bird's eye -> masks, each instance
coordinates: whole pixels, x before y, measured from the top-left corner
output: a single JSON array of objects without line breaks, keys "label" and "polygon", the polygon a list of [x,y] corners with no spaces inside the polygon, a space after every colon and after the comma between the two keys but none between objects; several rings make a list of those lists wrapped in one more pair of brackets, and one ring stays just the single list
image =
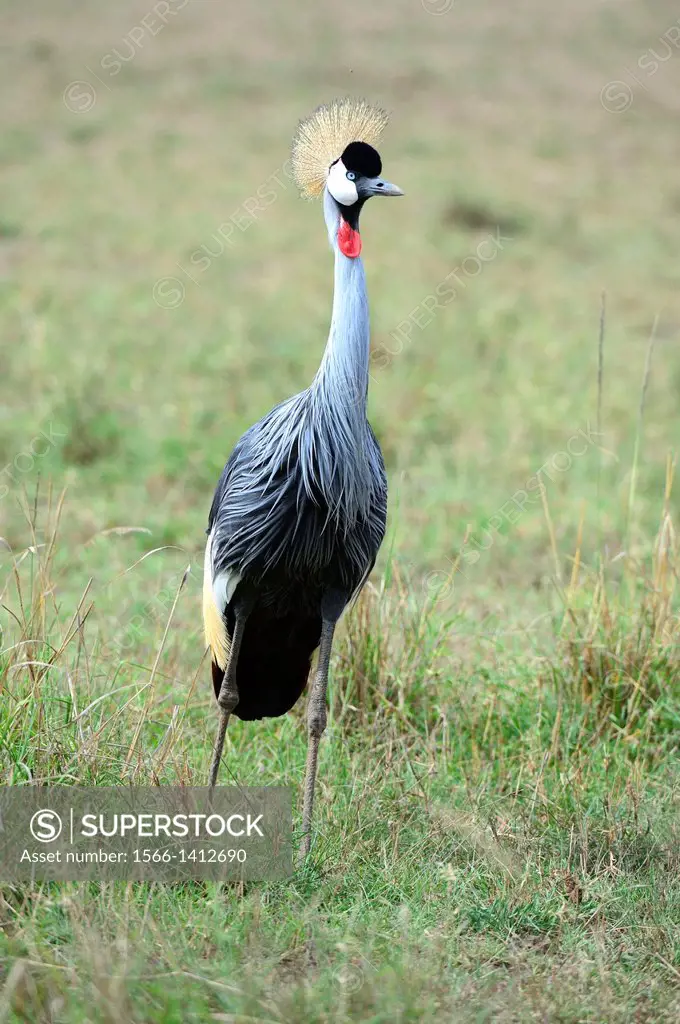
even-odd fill
[{"label": "bird's eye", "polygon": [[348,180],[353,181],[355,180],[356,176],[354,172],[352,171],[347,171],[346,176]]}]

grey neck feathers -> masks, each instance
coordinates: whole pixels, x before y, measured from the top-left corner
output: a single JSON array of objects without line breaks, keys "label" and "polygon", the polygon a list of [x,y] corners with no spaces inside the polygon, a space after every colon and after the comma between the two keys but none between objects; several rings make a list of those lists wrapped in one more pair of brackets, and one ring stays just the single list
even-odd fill
[{"label": "grey neck feathers", "polygon": [[329,337],[321,363],[313,384],[314,388],[323,390],[325,398],[332,397],[333,403],[342,407],[363,426],[366,414],[370,345],[369,315],[364,268],[360,257],[348,258],[338,248],[337,239],[340,217],[337,205],[326,189],[324,195],[324,215],[335,260],[333,308]]},{"label": "grey neck feathers", "polygon": [[328,340],[319,369],[310,388],[312,418],[309,423],[313,433],[318,434],[316,454],[325,464],[318,474],[318,480],[331,506],[337,508],[341,505],[344,513],[352,518],[357,514],[365,512],[372,493],[370,458],[367,452],[369,437],[366,415],[370,348],[369,317],[364,270],[361,258],[348,258],[338,249],[337,240],[340,214],[334,199],[324,190],[324,214],[335,259],[334,294],[331,324]]}]

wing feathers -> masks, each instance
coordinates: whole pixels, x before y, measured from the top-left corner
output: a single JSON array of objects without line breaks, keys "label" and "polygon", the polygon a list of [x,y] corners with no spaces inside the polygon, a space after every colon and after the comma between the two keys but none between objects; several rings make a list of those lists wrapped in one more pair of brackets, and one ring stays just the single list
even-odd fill
[{"label": "wing feathers", "polygon": [[234,591],[239,579],[238,574],[233,574],[233,579],[227,574],[222,574],[213,583],[212,572],[212,536],[208,536],[206,547],[204,565],[203,600],[203,616],[206,644],[210,647],[213,660],[224,671],[227,665],[231,641],[227,628],[223,612]]}]

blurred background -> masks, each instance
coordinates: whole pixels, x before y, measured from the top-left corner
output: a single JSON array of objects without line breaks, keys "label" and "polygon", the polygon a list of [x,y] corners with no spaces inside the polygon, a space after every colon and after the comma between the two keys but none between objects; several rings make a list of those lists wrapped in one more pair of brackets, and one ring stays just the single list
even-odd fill
[{"label": "blurred background", "polygon": [[[289,177],[290,142],[299,119],[334,97],[362,96],[392,113],[381,146],[384,174],[406,192],[403,199],[368,204],[361,225],[373,329],[369,414],[384,451],[390,483],[389,536],[370,582],[343,623],[334,650],[311,862],[284,885],[0,887],[0,1019],[28,1021],[350,1021],[679,1021],[678,746],[680,731],[676,547],[678,496],[670,491],[669,454],[677,447],[680,368],[678,117],[680,110],[680,7],[629,0],[419,0],[237,3],[232,0],[0,0],[0,773],[5,784],[204,785],[217,721],[199,615],[204,533],[215,483],[238,436],[275,404],[308,385],[320,361],[330,322],[333,268],[320,204],[301,201]],[[222,781],[291,786],[297,827],[306,742],[304,700],[282,719],[229,725]]]},{"label": "blurred background", "polygon": [[[584,552],[603,544],[612,557],[657,528],[668,450],[676,443],[680,374],[676,253],[678,238],[677,117],[680,106],[680,19],[671,2],[474,3],[450,0],[394,0],[389,4],[239,4],[223,0],[122,0],[118,3],[24,1],[3,4],[0,73],[0,307],[2,362],[0,533],[15,550],[31,539],[16,498],[49,480],[68,491],[61,529],[68,553],[61,586],[76,593],[90,575],[103,582],[152,548],[175,546],[140,570],[165,576],[191,560],[197,567],[213,486],[240,432],[282,398],[308,385],[321,357],[331,313],[332,265],[319,204],[301,202],[288,174],[289,145],[298,120],[320,103],[346,94],[363,96],[392,112],[382,149],[384,173],[407,193],[397,204],[369,204],[362,221],[373,335],[370,416],[383,447],[390,478],[393,551],[418,586],[449,577],[457,558],[456,607],[473,618],[512,615],[540,612],[547,576],[567,568],[582,515]],[[646,354],[654,333],[632,524],[628,516],[632,462]],[[596,436],[598,339],[603,291],[606,295],[601,437]],[[554,531],[553,546],[536,480],[540,475]]]}]

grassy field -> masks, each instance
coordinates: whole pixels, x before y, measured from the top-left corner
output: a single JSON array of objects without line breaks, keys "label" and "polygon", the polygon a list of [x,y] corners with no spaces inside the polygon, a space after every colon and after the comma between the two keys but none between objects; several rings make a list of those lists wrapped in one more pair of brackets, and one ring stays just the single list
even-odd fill
[{"label": "grassy field", "polygon": [[[216,716],[201,634],[202,543],[213,486],[240,432],[282,398],[306,386],[318,365],[328,329],[333,272],[320,207],[299,200],[286,170],[296,120],[335,95],[363,95],[393,111],[382,149],[384,172],[407,193],[397,204],[369,204],[362,223],[373,332],[370,408],[390,476],[390,534],[371,582],[343,625],[332,668],[330,721],[322,743],[316,836],[309,862],[288,882],[237,887],[100,884],[1,887],[0,1021],[369,1023],[464,1021],[660,1022],[680,1019],[679,614],[673,477],[680,397],[677,136],[680,84],[680,23],[671,2],[471,3],[446,0],[238,5],[228,0],[1,2],[0,80],[0,624],[0,762],[3,784],[205,783]],[[304,707],[281,720],[230,725],[222,778],[293,786],[298,824],[305,749]]]}]

